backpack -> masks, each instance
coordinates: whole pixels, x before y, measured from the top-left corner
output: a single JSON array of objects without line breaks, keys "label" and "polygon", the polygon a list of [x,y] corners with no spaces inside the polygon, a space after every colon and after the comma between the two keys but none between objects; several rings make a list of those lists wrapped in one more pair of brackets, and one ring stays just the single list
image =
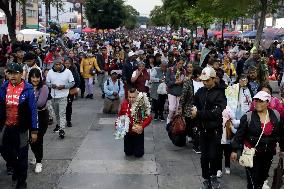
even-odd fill
[{"label": "backpack", "polygon": [[[118,88],[119,86],[118,94],[120,92],[121,84],[121,80],[120,79],[116,80],[118,81]],[[110,82],[108,78],[107,81],[107,85],[108,87],[110,83],[108,82]]]}]

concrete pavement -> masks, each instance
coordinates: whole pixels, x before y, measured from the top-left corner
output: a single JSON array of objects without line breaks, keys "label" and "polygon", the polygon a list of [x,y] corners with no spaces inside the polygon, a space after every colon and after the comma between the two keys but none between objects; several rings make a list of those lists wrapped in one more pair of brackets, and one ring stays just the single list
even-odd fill
[{"label": "concrete pavement", "polygon": [[[107,115],[101,113],[103,101],[97,92],[94,100],[80,99],[74,102],[73,109],[73,128],[66,128],[67,132],[65,140],[60,140],[57,134],[52,134],[53,126],[49,128],[44,140],[44,150],[43,171],[40,175],[33,172],[34,168],[31,164],[29,167],[28,184],[30,189],[50,189],[54,188],[63,189],[199,189],[202,180],[199,160],[201,156],[194,153],[190,144],[182,148],[175,147],[171,142],[168,137],[164,127],[164,123],[154,121],[145,131],[145,147],[146,153],[144,157],[140,159],[130,158],[125,157],[123,151],[123,140],[115,140],[113,135],[115,116]],[[225,175],[221,180],[224,189],[241,189],[246,188],[246,183],[244,171],[241,167],[233,164],[231,176]],[[0,189],[11,189],[11,178],[6,175],[4,162],[0,159]]]}]

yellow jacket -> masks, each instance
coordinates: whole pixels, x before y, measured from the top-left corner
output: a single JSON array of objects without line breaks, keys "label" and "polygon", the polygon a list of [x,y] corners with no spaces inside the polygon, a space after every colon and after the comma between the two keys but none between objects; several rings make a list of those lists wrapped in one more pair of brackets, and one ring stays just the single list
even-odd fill
[{"label": "yellow jacket", "polygon": [[224,63],[224,71],[229,77],[230,75],[230,70],[232,70],[232,76],[236,76],[236,71],[235,67],[233,63]]},{"label": "yellow jacket", "polygon": [[90,73],[90,70],[95,68],[96,70],[100,72],[101,71],[97,63],[97,61],[95,57],[89,57],[87,58],[83,58],[80,65],[80,72],[83,78],[85,78],[85,79],[93,77]]}]

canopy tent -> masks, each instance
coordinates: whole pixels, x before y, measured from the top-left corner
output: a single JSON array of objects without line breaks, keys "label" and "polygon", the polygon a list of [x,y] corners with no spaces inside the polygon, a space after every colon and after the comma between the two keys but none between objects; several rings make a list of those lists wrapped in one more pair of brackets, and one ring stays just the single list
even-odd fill
[{"label": "canopy tent", "polygon": [[44,36],[44,38],[47,34],[36,30],[34,29],[24,29],[17,32],[17,38],[18,40],[31,41],[35,38],[42,36]]},{"label": "canopy tent", "polygon": [[82,29],[82,32],[85,33],[91,33],[95,32],[95,30],[91,28],[87,28],[89,27]]}]

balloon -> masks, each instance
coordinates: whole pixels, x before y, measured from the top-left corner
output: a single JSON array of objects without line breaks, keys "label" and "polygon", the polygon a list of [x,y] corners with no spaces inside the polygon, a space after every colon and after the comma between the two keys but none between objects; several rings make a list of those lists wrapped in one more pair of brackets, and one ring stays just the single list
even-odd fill
[{"label": "balloon", "polygon": [[66,33],[69,28],[69,25],[66,23],[64,23],[61,27],[61,29],[62,33]]}]

